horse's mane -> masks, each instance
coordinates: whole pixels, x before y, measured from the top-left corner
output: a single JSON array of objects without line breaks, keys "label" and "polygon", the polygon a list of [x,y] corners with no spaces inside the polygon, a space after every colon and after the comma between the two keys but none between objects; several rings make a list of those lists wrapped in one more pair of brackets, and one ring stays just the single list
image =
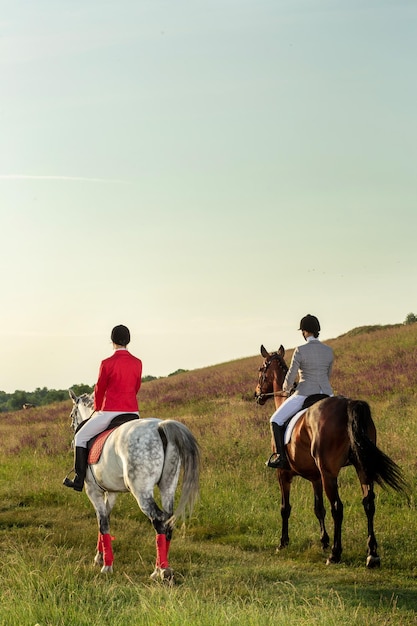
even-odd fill
[{"label": "horse's mane", "polygon": [[94,395],[93,393],[87,394],[89,393],[84,393],[79,396],[79,400],[85,405],[89,407],[92,407],[94,404]]}]

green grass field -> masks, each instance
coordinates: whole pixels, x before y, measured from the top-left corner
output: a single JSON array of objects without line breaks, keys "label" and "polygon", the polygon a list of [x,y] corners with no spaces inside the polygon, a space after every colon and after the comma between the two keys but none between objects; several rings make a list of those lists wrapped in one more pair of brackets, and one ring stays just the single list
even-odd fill
[{"label": "green grass field", "polygon": [[[252,398],[262,357],[249,358],[146,383],[140,393],[141,415],[177,418],[187,424],[199,440],[202,456],[201,495],[191,518],[176,528],[171,549],[171,565],[176,572],[175,584],[169,588],[148,579],[155,561],[154,530],[129,494],[120,495],[111,518],[115,559],[113,575],[103,575],[93,565],[97,532],[95,513],[85,494],[78,494],[62,487],[62,479],[72,464],[69,421],[70,401],[32,410],[0,415],[0,625],[17,626],[254,625],[417,625],[417,562],[416,461],[417,437],[416,370],[417,325],[355,331],[332,341],[337,361],[333,382],[336,392],[368,400],[378,431],[378,445],[402,467],[413,492],[409,503],[400,495],[377,488],[375,527],[382,567],[376,570],[365,569],[367,531],[359,484],[353,468],[345,468],[340,474],[340,492],[344,503],[343,552],[341,565],[325,566],[326,556],[320,548],[318,523],[314,515],[311,485],[300,478],[294,480],[289,548],[276,552],[280,534],[280,496],[275,472],[263,466],[271,447],[268,420],[274,406],[257,407]],[[333,523],[329,513],[326,520],[330,535]]]}]

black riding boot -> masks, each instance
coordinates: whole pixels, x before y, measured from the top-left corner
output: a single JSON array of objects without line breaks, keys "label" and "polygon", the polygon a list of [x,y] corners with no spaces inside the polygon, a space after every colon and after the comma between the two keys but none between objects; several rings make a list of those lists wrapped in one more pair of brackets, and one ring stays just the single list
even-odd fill
[{"label": "black riding boot", "polygon": [[271,426],[272,432],[275,442],[276,453],[272,454],[269,459],[266,463],[267,466],[276,469],[289,469],[285,451],[284,437],[285,431],[285,426],[281,426],[272,421]]},{"label": "black riding boot", "polygon": [[70,480],[67,476],[62,483],[67,487],[72,488],[80,493],[82,491],[86,474],[87,466],[88,453],[88,449],[83,447],[75,447],[75,476],[74,480]]}]

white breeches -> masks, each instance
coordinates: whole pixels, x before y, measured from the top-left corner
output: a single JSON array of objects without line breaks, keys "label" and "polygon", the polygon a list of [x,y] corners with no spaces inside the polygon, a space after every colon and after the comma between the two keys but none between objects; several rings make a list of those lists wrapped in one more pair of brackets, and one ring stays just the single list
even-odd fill
[{"label": "white breeches", "polygon": [[270,423],[275,423],[279,425],[283,425],[286,421],[296,413],[300,411],[307,396],[299,395],[292,395],[285,400],[283,404],[274,412],[270,419]]}]

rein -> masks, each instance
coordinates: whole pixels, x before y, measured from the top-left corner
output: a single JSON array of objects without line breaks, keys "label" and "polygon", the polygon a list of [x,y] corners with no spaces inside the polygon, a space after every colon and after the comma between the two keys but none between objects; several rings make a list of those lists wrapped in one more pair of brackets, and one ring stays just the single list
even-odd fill
[{"label": "rein", "polygon": [[287,397],[289,394],[287,392],[281,391],[279,392],[274,392],[266,393],[262,393],[255,397],[258,399],[274,396],[272,397]]},{"label": "rein", "polygon": [[[80,429],[85,425],[94,414],[96,411],[97,410],[93,410],[89,417],[79,422],[75,428],[74,434],[77,434]],[[78,406],[77,408],[77,412],[79,413]]]}]

